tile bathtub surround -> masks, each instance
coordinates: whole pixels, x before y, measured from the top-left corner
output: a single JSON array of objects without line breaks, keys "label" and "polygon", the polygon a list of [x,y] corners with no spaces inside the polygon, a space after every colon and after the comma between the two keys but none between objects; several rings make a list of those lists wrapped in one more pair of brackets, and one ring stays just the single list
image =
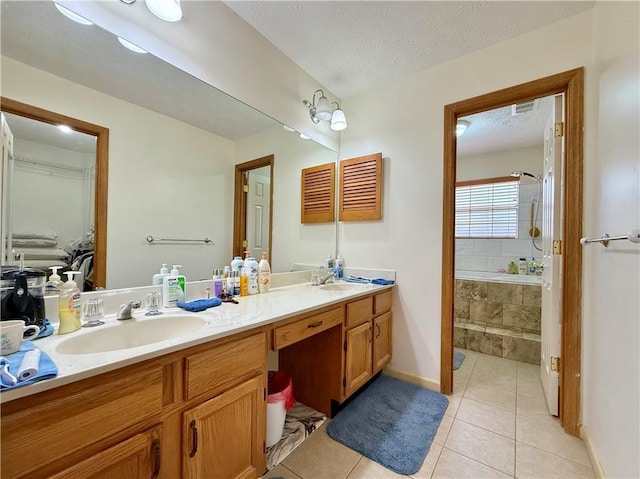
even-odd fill
[{"label": "tile bathtub surround", "polygon": [[324,430],[328,421],[278,466],[266,474],[264,478],[283,477],[287,479],[392,479],[406,477],[417,479],[458,478],[503,478],[534,479],[595,478],[584,444],[580,439],[565,434],[557,419],[548,413],[540,381],[540,367],[465,350],[466,359],[460,369],[454,372],[454,391],[447,410],[421,469],[411,476],[401,476],[330,439]]},{"label": "tile bathtub surround", "polygon": [[455,279],[454,313],[455,317],[454,340],[455,346],[496,356],[538,364],[540,359],[540,350],[541,286]]}]

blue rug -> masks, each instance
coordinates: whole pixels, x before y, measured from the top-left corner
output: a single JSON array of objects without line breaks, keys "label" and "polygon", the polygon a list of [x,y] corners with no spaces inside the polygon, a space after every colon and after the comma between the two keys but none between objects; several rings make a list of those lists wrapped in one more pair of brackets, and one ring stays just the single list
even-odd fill
[{"label": "blue rug", "polygon": [[330,421],[326,432],[335,440],[393,471],[405,475],[413,474],[419,470],[424,461],[448,404],[448,399],[442,394],[387,376],[380,376]]},{"label": "blue rug", "polygon": [[455,370],[459,369],[463,362],[465,358],[465,357],[464,353],[458,351],[454,351],[453,368]]}]

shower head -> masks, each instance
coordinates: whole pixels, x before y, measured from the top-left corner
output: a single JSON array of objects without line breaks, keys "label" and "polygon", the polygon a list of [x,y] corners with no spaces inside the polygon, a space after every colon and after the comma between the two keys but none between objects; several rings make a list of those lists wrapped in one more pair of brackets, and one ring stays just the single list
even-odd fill
[{"label": "shower head", "polygon": [[520,178],[523,176],[527,176],[532,178],[537,181],[541,181],[541,177],[535,175],[528,172],[520,171],[514,171],[509,175],[516,178]]}]

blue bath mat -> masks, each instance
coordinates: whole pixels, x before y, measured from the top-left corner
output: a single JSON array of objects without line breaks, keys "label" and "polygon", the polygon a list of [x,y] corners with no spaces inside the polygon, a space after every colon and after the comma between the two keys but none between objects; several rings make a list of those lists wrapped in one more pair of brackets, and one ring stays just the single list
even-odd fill
[{"label": "blue bath mat", "polygon": [[455,370],[459,369],[463,362],[465,358],[465,354],[459,351],[454,351],[453,368]]},{"label": "blue bath mat", "polygon": [[417,472],[424,461],[448,404],[448,399],[442,394],[387,376],[380,376],[338,414],[327,426],[327,433],[335,440],[397,473],[407,475]]}]

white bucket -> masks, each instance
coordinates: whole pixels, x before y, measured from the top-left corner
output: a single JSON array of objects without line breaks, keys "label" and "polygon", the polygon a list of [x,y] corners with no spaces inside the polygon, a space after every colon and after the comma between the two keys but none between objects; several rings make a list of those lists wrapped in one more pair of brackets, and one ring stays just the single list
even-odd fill
[{"label": "white bucket", "polygon": [[266,446],[270,447],[276,444],[281,439],[284,427],[285,419],[286,416],[285,403],[284,399],[280,401],[272,403],[267,403],[267,423]]}]

